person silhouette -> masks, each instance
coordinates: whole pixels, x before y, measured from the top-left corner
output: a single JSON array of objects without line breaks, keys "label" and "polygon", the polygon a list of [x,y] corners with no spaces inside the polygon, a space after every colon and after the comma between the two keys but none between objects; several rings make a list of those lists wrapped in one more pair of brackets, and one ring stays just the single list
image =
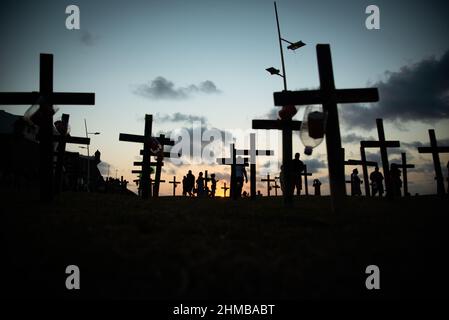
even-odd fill
[{"label": "person silhouette", "polygon": [[182,189],[183,187],[182,195],[185,196],[187,195],[187,177],[185,176],[183,176],[182,183]]},{"label": "person silhouette", "polygon": [[190,195],[188,196],[193,197],[193,191],[195,184],[195,176],[193,175],[191,170],[189,170],[187,175],[186,176],[186,192]]},{"label": "person silhouette", "polygon": [[293,195],[296,187],[297,195],[300,196],[302,188],[302,177],[301,173],[303,172],[305,168],[304,164],[300,159],[300,153],[296,153],[294,158],[291,163],[291,174],[290,181],[292,181],[291,190],[291,191]]},{"label": "person silhouette", "polygon": [[210,177],[211,185],[210,197],[213,198],[215,197],[217,181],[219,181],[215,179],[216,175],[215,174],[211,174],[211,179]]},{"label": "person silhouette", "polygon": [[236,180],[235,185],[235,198],[240,198],[242,193],[243,185],[243,184],[248,182],[247,174],[243,160],[241,157],[238,157],[236,162],[238,163],[235,166],[235,176]]},{"label": "person silhouette", "polygon": [[322,183],[321,183],[319,179],[314,179],[313,182],[314,191],[315,196],[319,196],[321,195],[320,188]]},{"label": "person silhouette", "polygon": [[401,179],[401,172],[396,164],[391,164],[390,169],[390,175],[392,190],[392,195],[395,197],[400,197],[401,195],[402,180]]},{"label": "person silhouette", "polygon": [[370,178],[372,190],[372,194],[374,197],[378,193],[379,193],[379,197],[382,197],[384,192],[384,188],[383,183],[384,178],[382,174],[379,170],[379,166],[376,166],[374,171],[370,174]]},{"label": "person silhouette", "polygon": [[361,184],[362,182],[358,175],[358,171],[357,169],[353,169],[353,171],[351,175],[351,196],[360,196],[362,195],[361,190]]},{"label": "person silhouette", "polygon": [[199,197],[203,197],[204,195],[204,181],[203,174],[204,173],[200,172],[196,181],[197,185],[197,196]]}]

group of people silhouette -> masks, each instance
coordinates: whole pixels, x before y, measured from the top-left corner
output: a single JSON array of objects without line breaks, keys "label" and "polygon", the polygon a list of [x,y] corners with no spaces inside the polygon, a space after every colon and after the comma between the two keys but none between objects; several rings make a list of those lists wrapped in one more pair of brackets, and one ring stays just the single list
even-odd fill
[{"label": "group of people silhouette", "polygon": [[[377,196],[382,197],[385,191],[384,186],[384,178],[383,174],[379,171],[379,167],[377,165],[372,173],[369,176],[372,194],[372,196]],[[390,169],[390,177],[392,189],[392,196],[401,196],[402,181],[401,178],[401,171],[396,164],[391,164]],[[361,185],[363,182],[358,175],[358,171],[355,167],[352,172],[351,177],[351,196],[362,196]]]},{"label": "group of people silhouette", "polygon": [[[217,184],[216,175],[211,173],[211,177],[204,177],[203,172],[199,172],[197,180],[191,171],[190,169],[187,174],[183,177],[182,181],[183,193],[182,191],[183,196],[198,197],[209,197],[214,198],[216,193],[216,188]],[[210,187],[209,189],[208,182],[210,182]]]}]

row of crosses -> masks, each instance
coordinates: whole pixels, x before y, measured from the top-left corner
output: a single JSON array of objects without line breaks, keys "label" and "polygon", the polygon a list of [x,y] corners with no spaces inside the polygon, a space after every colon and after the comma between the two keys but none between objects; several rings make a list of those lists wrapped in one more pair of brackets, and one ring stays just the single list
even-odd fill
[{"label": "row of crosses", "polygon": [[[341,200],[346,195],[344,165],[361,165],[365,181],[367,176],[367,167],[374,165],[366,160],[365,148],[379,148],[380,152],[385,181],[387,196],[392,195],[387,148],[400,148],[400,141],[386,141],[382,119],[376,119],[378,135],[378,141],[361,141],[360,148],[361,160],[345,160],[341,144],[337,104],[348,103],[377,102],[379,97],[377,88],[359,89],[335,89],[330,46],[326,44],[318,44],[316,48],[320,85],[320,89],[305,91],[283,91],[274,93],[274,106],[321,104],[327,116],[325,132],[331,197],[334,210],[338,210]],[[40,63],[39,92],[14,92],[0,93],[0,105],[30,105],[39,104],[39,135],[39,152],[40,192],[42,200],[49,201],[61,188],[62,171],[66,144],[70,143],[81,144],[90,144],[89,138],[73,137],[63,132],[59,136],[53,135],[53,105],[95,105],[95,93],[66,93],[53,91],[53,54],[40,54]],[[176,156],[164,151],[164,146],[172,146],[174,142],[162,135],[157,138],[163,151],[158,153],[151,151],[152,138],[152,116],[146,114],[144,136],[120,134],[120,141],[143,143],[142,162],[135,164],[141,166],[141,170],[133,171],[140,174],[139,185],[143,199],[159,194],[160,176],[164,158]],[[252,120],[252,129],[282,130],[282,161],[286,176],[290,174],[290,160],[292,156],[292,133],[301,129],[301,122],[290,119],[280,120]],[[270,150],[256,150],[254,134],[251,134],[250,150],[238,150],[232,144],[230,158],[218,159],[218,163],[231,165],[231,197],[235,197],[233,187],[235,183],[234,173],[238,155],[244,156],[243,165],[250,166],[251,175],[251,199],[256,197],[256,156],[271,156],[275,153]],[[430,146],[417,148],[419,153],[432,154],[438,195],[445,195],[445,189],[439,154],[449,152],[449,146],[438,146],[435,131],[429,129]],[[407,169],[414,167],[407,163],[406,155],[402,153],[402,163],[396,165],[403,170],[404,190],[407,194]],[[289,191],[284,193],[285,204],[292,204],[293,193]],[[66,113],[62,115],[63,128],[68,126],[69,117]],[[154,185],[152,191],[151,166],[156,166]],[[289,185],[291,179],[286,179],[286,190],[292,190]],[[369,187],[365,183],[365,192],[369,195]],[[53,146],[56,141],[58,145],[56,152]],[[178,184],[173,181],[173,189]],[[151,162],[151,157],[155,157],[155,161]]]}]

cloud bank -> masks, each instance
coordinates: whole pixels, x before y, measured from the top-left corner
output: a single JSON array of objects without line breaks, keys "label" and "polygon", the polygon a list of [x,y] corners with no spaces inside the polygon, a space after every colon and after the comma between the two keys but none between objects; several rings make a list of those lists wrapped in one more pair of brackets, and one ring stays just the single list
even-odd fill
[{"label": "cloud bank", "polygon": [[209,80],[204,81],[198,84],[199,85],[192,84],[186,87],[175,87],[174,83],[161,76],[158,76],[153,80],[146,84],[142,84],[138,86],[134,93],[145,97],[154,100],[184,100],[189,98],[193,95],[198,94],[217,94],[221,92],[213,82]]},{"label": "cloud bank", "polygon": [[367,107],[362,105],[347,105],[341,108],[341,119],[348,125],[365,129],[371,129],[375,127],[375,118],[381,118],[392,121],[399,124],[404,121],[417,121],[430,123],[434,123],[440,120],[449,118],[449,51],[447,51],[439,60],[434,57],[426,59],[412,65],[403,67],[397,72],[386,72],[387,79],[370,85],[379,89],[380,101]]}]

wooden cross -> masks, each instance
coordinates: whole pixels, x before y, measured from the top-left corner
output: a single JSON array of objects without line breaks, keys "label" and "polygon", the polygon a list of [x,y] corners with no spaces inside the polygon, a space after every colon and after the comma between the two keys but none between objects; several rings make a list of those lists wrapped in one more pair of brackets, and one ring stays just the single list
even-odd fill
[{"label": "wooden cross", "polygon": [[304,180],[305,192],[306,195],[309,195],[308,188],[308,176],[312,176],[312,173],[307,172],[307,165],[304,165],[304,171],[299,175],[304,176]]},{"label": "wooden cross", "polygon": [[173,184],[173,197],[177,196],[176,195],[176,191],[177,185],[181,183],[182,182],[176,181],[176,176],[173,176],[173,180],[168,182],[171,184]]},{"label": "wooden cross", "polygon": [[380,148],[383,171],[385,181],[385,185],[386,193],[387,197],[391,197],[393,193],[392,190],[391,179],[390,174],[388,157],[387,148],[396,148],[400,147],[400,141],[387,141],[385,138],[385,134],[383,124],[383,119],[376,119],[376,123],[377,127],[379,141],[361,141],[360,144],[362,149],[369,148]]},{"label": "wooden cross", "polygon": [[31,105],[40,104],[39,112],[41,116],[39,125],[39,143],[40,157],[39,161],[40,171],[40,196],[42,201],[51,201],[53,197],[53,156],[54,152],[53,147],[53,113],[54,115],[53,105],[95,105],[95,93],[62,93],[53,91],[53,54],[40,54],[40,85],[39,92],[28,92],[0,93],[0,105]]},{"label": "wooden cross", "polygon": [[[145,121],[144,136],[140,135],[120,133],[119,138],[120,141],[132,142],[137,143],[143,143],[144,146],[140,153],[143,157],[141,164],[142,165],[141,178],[142,199],[147,199],[152,196],[152,191],[151,184],[147,178],[150,177],[151,165],[151,156],[154,156],[155,154],[152,150],[152,144],[156,143],[152,135],[152,124],[153,116],[148,113],[145,117]],[[162,159],[159,159],[155,162],[157,163],[156,172],[156,177],[155,181],[158,182],[160,179],[160,169],[162,165]],[[164,135],[161,135],[158,141],[162,146],[169,145],[174,142],[168,139],[166,139]],[[159,189],[159,184],[155,183],[154,193],[157,197]],[[162,157],[166,154],[162,153]]]},{"label": "wooden cross", "polygon": [[275,177],[274,184],[273,189],[274,187],[275,193],[276,198],[278,195],[278,191],[276,191],[280,188],[282,188],[277,184],[277,180],[281,178],[279,177]]},{"label": "wooden cross", "polygon": [[393,164],[402,169],[403,183],[404,189],[404,197],[409,196],[408,187],[408,182],[407,169],[410,169],[415,168],[415,165],[407,163],[406,154],[407,153],[401,153],[401,160],[402,160],[401,164]]},{"label": "wooden cross", "polygon": [[429,129],[430,147],[418,147],[418,152],[426,154],[432,154],[435,173],[435,177],[437,185],[437,194],[442,197],[445,193],[445,189],[443,176],[440,162],[439,153],[449,153],[449,146],[438,146],[436,137],[434,129]]},{"label": "wooden cross", "polygon": [[256,199],[256,156],[274,156],[274,150],[256,150],[256,137],[255,133],[250,133],[250,148],[248,149],[235,150],[236,155],[242,155],[249,156],[250,170],[250,194],[252,200]]},{"label": "wooden cross", "polygon": [[[67,143],[74,144],[79,144],[90,145],[90,139],[83,137],[74,137],[67,134],[68,127],[69,121],[69,114],[62,114],[61,120],[63,128],[67,132],[64,132],[60,135],[54,135],[52,140],[58,142],[56,154],[57,156],[55,172],[55,187],[54,189],[55,193],[59,193],[61,191],[62,181],[62,174],[64,163],[64,158],[66,146]],[[89,159],[86,160],[89,161]]]},{"label": "wooden cross", "polygon": [[226,186],[226,182],[224,182],[224,187],[222,187],[220,188],[224,190],[224,197],[226,197],[226,193],[229,188],[229,187]]},{"label": "wooden cross", "polygon": [[123,141],[139,143],[143,143],[144,147],[141,176],[140,186],[141,190],[141,195],[142,199],[148,199],[151,195],[151,184],[149,179],[150,175],[150,157],[152,137],[152,122],[153,118],[152,115],[146,114],[145,119],[144,136],[139,135],[127,134],[120,133],[119,138],[120,141]]},{"label": "wooden cross", "polygon": [[[301,128],[301,121],[289,120],[252,120],[252,128],[255,129],[278,130],[282,130],[282,156],[283,170],[288,177],[291,170],[290,169],[290,165],[292,158],[292,135],[293,131],[299,131]],[[289,205],[292,204],[293,198],[293,193],[289,191],[292,189],[290,179],[286,179],[284,183],[286,187],[287,191],[283,193],[285,205]]]},{"label": "wooden cross", "polygon": [[[365,191],[365,195],[369,197],[371,193],[370,192],[370,188],[368,172],[368,167],[374,167],[378,166],[378,163],[373,161],[366,161],[365,149],[361,147],[361,160],[355,160],[353,159],[345,160],[344,163],[345,166],[362,166],[363,176]],[[342,147],[343,159],[345,159],[344,152],[345,154],[345,149],[343,148]],[[348,181],[345,182],[348,183]]]},{"label": "wooden cross", "polygon": [[330,47],[328,44],[318,44],[316,47],[319,73],[320,83],[320,89],[316,90],[302,91],[286,91],[274,93],[274,101],[276,106],[295,105],[308,105],[321,104],[323,107],[323,111],[327,113],[326,132],[326,144],[328,160],[329,179],[331,195],[334,211],[337,211],[340,203],[346,193],[345,186],[344,161],[341,154],[341,142],[338,113],[337,104],[346,103],[375,102],[379,100],[378,92],[377,88],[359,89],[335,89],[332,61]]},{"label": "wooden cross", "polygon": [[236,181],[235,170],[237,165],[241,165],[248,166],[248,158],[243,158],[243,163],[237,163],[235,144],[231,144],[230,147],[230,157],[228,158],[217,158],[217,163],[223,165],[230,165],[231,167],[230,190],[230,197],[236,200],[237,196],[238,195],[234,192],[235,190]]},{"label": "wooden cross", "polygon": [[[270,174],[267,174],[267,178],[265,179],[261,179],[262,182],[267,182],[267,195],[269,198],[270,194],[271,186],[271,182],[275,182],[277,180],[275,179],[270,179]],[[287,178],[286,180],[288,180]]]}]

